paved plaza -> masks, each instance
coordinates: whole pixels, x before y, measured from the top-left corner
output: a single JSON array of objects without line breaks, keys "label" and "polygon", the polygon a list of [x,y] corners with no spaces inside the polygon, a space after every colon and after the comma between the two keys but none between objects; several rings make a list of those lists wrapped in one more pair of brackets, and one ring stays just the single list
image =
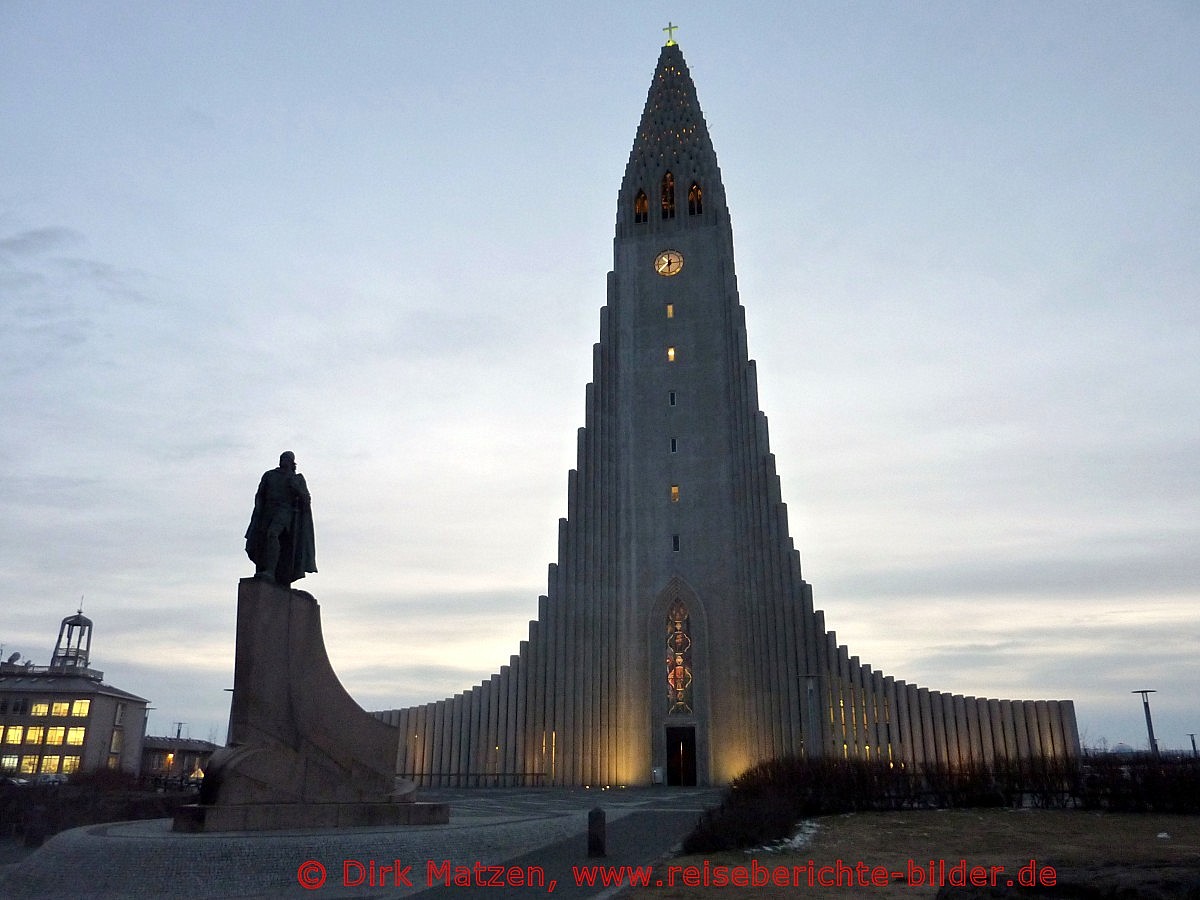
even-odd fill
[{"label": "paved plaza", "polygon": [[[557,897],[606,897],[617,893],[598,870],[588,870],[597,883],[578,885],[573,867],[645,865],[664,859],[690,829],[703,809],[718,803],[719,790],[663,788],[604,789],[426,790],[420,799],[450,802],[452,816],[448,825],[257,833],[175,834],[168,819],[104,824],[64,831],[18,862],[0,866],[0,896],[14,900],[69,897],[90,900],[148,897],[207,898],[402,898],[420,894],[423,900],[441,900],[442,896],[521,897],[552,893]],[[603,859],[587,858],[587,812],[595,806],[605,810],[609,854]]]}]

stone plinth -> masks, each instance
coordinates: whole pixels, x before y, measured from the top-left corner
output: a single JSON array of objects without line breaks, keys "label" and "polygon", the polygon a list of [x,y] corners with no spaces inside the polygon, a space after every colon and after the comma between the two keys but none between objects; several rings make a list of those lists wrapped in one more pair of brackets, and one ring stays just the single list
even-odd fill
[{"label": "stone plinth", "polygon": [[184,809],[176,816],[175,831],[271,830],[295,828],[406,824],[432,824],[448,822],[448,805],[412,803],[411,784],[397,784],[394,766],[398,740],[397,729],[368,714],[347,694],[330,665],[324,644],[318,604],[310,594],[248,577],[239,584],[234,683],[229,745],[214,754],[207,769],[199,804]]}]

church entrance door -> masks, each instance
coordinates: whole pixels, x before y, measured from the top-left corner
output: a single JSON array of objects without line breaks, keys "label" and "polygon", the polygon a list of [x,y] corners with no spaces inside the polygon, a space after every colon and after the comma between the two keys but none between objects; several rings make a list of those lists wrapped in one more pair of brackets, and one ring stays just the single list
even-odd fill
[{"label": "church entrance door", "polygon": [[667,764],[667,785],[672,786],[696,786],[696,747],[695,728],[691,726],[666,728]]}]

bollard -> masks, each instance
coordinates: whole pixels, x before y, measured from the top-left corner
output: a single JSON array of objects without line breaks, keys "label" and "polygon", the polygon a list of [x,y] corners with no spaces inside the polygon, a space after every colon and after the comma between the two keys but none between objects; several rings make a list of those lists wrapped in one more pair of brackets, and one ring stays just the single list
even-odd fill
[{"label": "bollard", "polygon": [[602,808],[596,807],[589,811],[588,818],[588,857],[606,857],[606,814]]}]

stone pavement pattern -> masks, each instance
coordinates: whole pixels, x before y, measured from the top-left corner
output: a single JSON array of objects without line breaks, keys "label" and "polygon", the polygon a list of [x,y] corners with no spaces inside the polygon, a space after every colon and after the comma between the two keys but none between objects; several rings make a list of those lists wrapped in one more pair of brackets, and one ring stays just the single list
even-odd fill
[{"label": "stone pavement pattern", "polygon": [[[719,790],[634,788],[599,791],[556,789],[426,791],[422,798],[451,803],[451,823],[437,826],[229,834],[178,834],[170,831],[170,820],[116,823],[74,829],[58,835],[20,862],[0,868],[0,896],[17,900],[69,897],[85,900],[150,897],[195,898],[403,898],[423,892],[422,900],[451,895],[446,888],[426,889],[427,862],[450,861],[452,866],[496,865],[502,863],[544,866],[548,878],[558,879],[554,895],[571,898],[612,894],[600,889],[575,889],[570,866],[591,864],[632,865],[654,862],[681,840],[704,808],[718,803]],[[586,858],[587,811],[596,805],[605,809],[609,828],[609,856],[602,861]],[[544,888],[489,888],[477,888],[478,897],[530,896],[546,892]],[[380,878],[377,867],[395,865],[412,866],[409,888],[389,873]],[[313,890],[300,885],[298,872],[301,868],[308,885],[324,884]],[[343,885],[344,872],[360,884]],[[376,861],[376,876],[369,878],[371,860]],[[345,860],[359,861],[361,868],[345,865]]]}]

